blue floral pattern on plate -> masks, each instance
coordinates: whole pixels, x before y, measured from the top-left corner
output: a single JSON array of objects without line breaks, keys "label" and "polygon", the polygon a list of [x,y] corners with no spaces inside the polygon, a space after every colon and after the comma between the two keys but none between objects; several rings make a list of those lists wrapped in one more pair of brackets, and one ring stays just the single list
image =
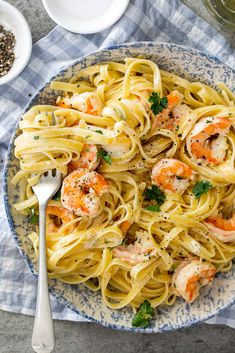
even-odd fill
[{"label": "blue floral pattern on plate", "polygon": [[[147,333],[169,331],[199,323],[215,315],[235,302],[235,267],[230,272],[218,275],[211,286],[202,289],[200,298],[190,305],[180,299],[172,306],[163,306],[156,309],[155,317],[148,329],[133,328],[131,324],[133,314],[130,308],[114,311],[106,307],[102,301],[100,293],[92,292],[82,285],[69,285],[56,280],[50,281],[50,293],[62,303],[85,318],[111,328],[136,332],[143,332]],[[220,62],[217,58],[209,56],[199,51],[174,44],[147,42],[139,42],[137,43],[130,43],[114,46],[105,50],[99,51],[79,59],[71,66],[62,70],[53,79],[65,81],[69,80],[73,74],[82,68],[101,62],[110,61],[121,61],[126,57],[139,57],[152,60],[158,64],[160,68],[171,72],[193,81],[200,81],[215,87],[217,82],[222,81],[235,92],[235,73],[232,69]],[[37,270],[37,260],[30,241],[26,236],[33,229],[28,217],[21,215],[14,209],[13,204],[18,198],[18,188],[11,184],[11,179],[19,168],[19,162],[14,156],[14,141],[19,132],[18,123],[9,146],[8,159],[4,173],[4,201],[10,227],[15,240],[22,256],[29,266],[34,275]],[[56,92],[49,90],[49,81],[31,100],[25,110],[29,109],[35,104],[49,104],[55,102]]]}]

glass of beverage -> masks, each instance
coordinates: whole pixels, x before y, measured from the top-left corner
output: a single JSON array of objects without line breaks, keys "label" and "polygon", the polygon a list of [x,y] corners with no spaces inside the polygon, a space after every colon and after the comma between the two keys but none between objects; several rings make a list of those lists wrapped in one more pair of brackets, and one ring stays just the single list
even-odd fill
[{"label": "glass of beverage", "polygon": [[204,0],[204,3],[206,7],[213,16],[224,26],[229,29],[231,29],[235,30],[235,0]]}]

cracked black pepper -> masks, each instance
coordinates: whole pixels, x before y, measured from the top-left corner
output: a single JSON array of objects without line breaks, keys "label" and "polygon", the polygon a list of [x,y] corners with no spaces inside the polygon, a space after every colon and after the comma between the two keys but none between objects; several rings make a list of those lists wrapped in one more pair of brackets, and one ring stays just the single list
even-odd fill
[{"label": "cracked black pepper", "polygon": [[9,71],[12,67],[15,59],[14,49],[15,43],[15,38],[14,34],[10,31],[6,30],[3,26],[0,25],[0,77],[5,76]]}]

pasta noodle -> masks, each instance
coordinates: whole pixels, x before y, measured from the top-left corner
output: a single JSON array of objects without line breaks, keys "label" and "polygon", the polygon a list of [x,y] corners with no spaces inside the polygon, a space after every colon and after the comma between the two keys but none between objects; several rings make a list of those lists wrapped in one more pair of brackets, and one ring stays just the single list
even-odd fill
[{"label": "pasta noodle", "polygon": [[[65,177],[60,195],[49,202],[47,216],[47,256],[49,277],[73,284],[82,283],[95,292],[100,290],[104,301],[109,308],[120,309],[130,304],[135,310],[147,299],[154,308],[163,304],[172,305],[178,295],[188,298],[189,292],[187,285],[205,275],[205,267],[200,274],[193,272],[196,277],[191,276],[183,290],[179,284],[179,273],[186,264],[194,265],[197,260],[214,268],[217,272],[230,270],[235,253],[234,197],[235,193],[235,95],[221,82],[218,91],[200,82],[192,82],[158,68],[154,62],[143,59],[128,58],[122,63],[111,62],[101,63],[81,70],[68,82],[51,82],[51,89],[56,91],[59,98],[54,105],[36,105],[25,113],[19,125],[22,133],[15,139],[15,154],[20,162],[20,169],[11,182],[20,185],[20,197],[15,206],[19,212],[27,212],[32,206],[37,214],[37,200],[32,190],[41,174],[56,167]],[[79,189],[79,194],[71,201],[66,193],[74,187],[72,177],[77,176],[79,184],[82,179],[86,189]],[[37,227],[29,236],[37,254],[38,248]],[[95,179],[101,175],[99,191],[91,189]],[[85,193],[92,195],[93,205],[85,200]],[[79,174],[74,166],[79,165]],[[193,282],[193,296],[196,289]],[[213,276],[206,278],[209,283]]]}]

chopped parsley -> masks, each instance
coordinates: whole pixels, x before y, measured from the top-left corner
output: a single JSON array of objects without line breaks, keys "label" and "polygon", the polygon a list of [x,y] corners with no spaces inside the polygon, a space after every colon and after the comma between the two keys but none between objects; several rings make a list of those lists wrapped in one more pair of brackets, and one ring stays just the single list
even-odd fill
[{"label": "chopped parsley", "polygon": [[154,309],[151,305],[148,300],[145,300],[141,305],[139,308],[132,321],[132,326],[137,327],[146,328],[149,326],[150,322],[150,321],[153,317],[154,313]]},{"label": "chopped parsley", "polygon": [[39,137],[40,136],[36,135],[33,137],[35,140],[39,139]]},{"label": "chopped parsley", "polygon": [[150,205],[145,208],[146,210],[154,212],[160,212],[160,206],[157,204],[153,205]]},{"label": "chopped parsley", "polygon": [[101,158],[107,163],[110,165],[112,164],[112,159],[110,154],[108,154],[108,152],[101,148],[97,153],[97,156]]},{"label": "chopped parsley", "polygon": [[160,189],[160,188],[155,185],[154,184],[151,188],[147,188],[144,192],[143,194],[146,200],[155,200],[159,206],[163,204],[166,198],[165,194]]},{"label": "chopped parsley", "polygon": [[160,94],[157,92],[152,92],[152,93],[149,99],[149,102],[153,104],[151,104],[151,109],[154,114],[156,115],[163,111],[163,109],[166,109],[168,105],[168,98],[166,97],[160,98]]},{"label": "chopped parsley", "polygon": [[31,207],[29,208],[30,212],[30,222],[35,225],[36,223],[37,225],[39,221],[39,217],[35,212],[35,208],[33,207]]},{"label": "chopped parsley", "polygon": [[52,198],[53,200],[58,201],[61,199],[61,190],[58,190],[54,196]]},{"label": "chopped parsley", "polygon": [[161,205],[165,202],[166,196],[160,189],[160,188],[155,185],[154,185],[150,188],[145,189],[143,196],[144,196],[146,200],[152,201],[156,201],[156,204],[150,205],[145,208],[146,210],[154,212],[160,212],[160,205]]},{"label": "chopped parsley", "polygon": [[95,130],[96,133],[102,134],[104,133],[100,130]]},{"label": "chopped parsley", "polygon": [[121,245],[123,246],[124,245],[128,245],[129,243],[128,239],[127,238],[123,238]]},{"label": "chopped parsley", "polygon": [[200,195],[201,196],[209,191],[212,187],[211,183],[208,181],[201,181],[197,182],[194,186],[192,190],[192,192],[194,195],[196,199],[200,198]]}]

